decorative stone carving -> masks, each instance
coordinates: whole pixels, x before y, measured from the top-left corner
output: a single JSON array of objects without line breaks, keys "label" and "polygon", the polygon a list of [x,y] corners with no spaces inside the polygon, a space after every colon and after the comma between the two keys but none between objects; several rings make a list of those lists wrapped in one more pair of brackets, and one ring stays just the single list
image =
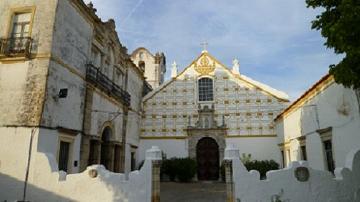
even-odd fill
[{"label": "decorative stone carving", "polygon": [[91,179],[92,178],[96,178],[98,174],[97,170],[93,169],[92,169],[88,171],[88,173]]},{"label": "decorative stone carving", "polygon": [[308,168],[304,167],[297,167],[295,170],[294,174],[298,181],[303,182],[304,182],[308,181],[310,176]]},{"label": "decorative stone carving", "polygon": [[212,64],[210,64],[210,62],[207,56],[204,55],[200,60],[199,64],[197,63],[194,64],[194,69],[199,73],[202,75],[207,75],[215,70],[215,62],[214,60]]},{"label": "decorative stone carving", "polygon": [[238,60],[236,59],[235,59],[231,62],[233,63],[232,72],[236,74],[240,74],[239,69],[240,65]]},{"label": "decorative stone carving", "polygon": [[174,61],[172,65],[171,76],[171,78],[175,78],[177,75],[177,65],[175,61]]}]

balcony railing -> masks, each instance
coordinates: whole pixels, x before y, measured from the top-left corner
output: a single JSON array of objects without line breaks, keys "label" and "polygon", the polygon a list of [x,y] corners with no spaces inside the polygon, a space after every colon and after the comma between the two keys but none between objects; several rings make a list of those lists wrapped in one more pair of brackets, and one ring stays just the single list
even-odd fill
[{"label": "balcony railing", "polygon": [[86,77],[87,81],[91,82],[116,98],[121,100],[121,101],[125,103],[125,105],[130,106],[130,101],[131,97],[129,93],[124,90],[119,86],[112,81],[104,74],[97,68],[91,64],[87,64],[87,70]]},{"label": "balcony railing", "polygon": [[0,39],[0,57],[23,57],[30,58],[31,54],[32,44],[32,39],[29,37],[18,37],[14,38]]}]

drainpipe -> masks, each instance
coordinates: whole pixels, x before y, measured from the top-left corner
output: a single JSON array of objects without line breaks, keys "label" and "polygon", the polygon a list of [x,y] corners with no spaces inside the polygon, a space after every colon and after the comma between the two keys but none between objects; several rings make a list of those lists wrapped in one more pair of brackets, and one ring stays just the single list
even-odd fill
[{"label": "drainpipe", "polygon": [[35,132],[36,129],[32,129],[30,139],[29,145],[28,156],[26,171],[24,184],[23,197],[22,201],[26,202],[26,195],[28,180],[29,172],[30,168],[30,164],[32,151],[33,140]]}]

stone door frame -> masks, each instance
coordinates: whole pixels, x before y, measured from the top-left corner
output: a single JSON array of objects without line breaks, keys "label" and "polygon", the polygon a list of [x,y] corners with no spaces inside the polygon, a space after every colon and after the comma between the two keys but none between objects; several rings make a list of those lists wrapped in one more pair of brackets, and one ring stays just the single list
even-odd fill
[{"label": "stone door frame", "polygon": [[224,151],[226,146],[225,137],[226,133],[226,129],[189,129],[187,130],[188,136],[188,151],[189,157],[196,160],[196,147],[199,140],[205,137],[209,137],[214,139],[218,145],[219,147],[219,167],[221,166],[222,160],[224,157]]}]

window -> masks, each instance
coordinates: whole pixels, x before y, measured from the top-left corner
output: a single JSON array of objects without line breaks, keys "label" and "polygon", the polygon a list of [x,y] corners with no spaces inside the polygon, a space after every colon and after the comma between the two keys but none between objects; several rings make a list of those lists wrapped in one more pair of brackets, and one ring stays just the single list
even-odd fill
[{"label": "window", "polygon": [[327,169],[332,172],[334,172],[335,169],[333,156],[332,151],[332,144],[331,140],[325,140],[327,141],[323,141],[324,148],[326,161]]},{"label": "window", "polygon": [[59,170],[64,170],[62,171],[68,172],[69,153],[70,149],[70,142],[60,141],[59,158],[59,162],[58,167],[59,165]]},{"label": "window", "polygon": [[306,147],[307,146],[304,145],[300,146],[301,152],[302,160],[306,161],[307,159]]},{"label": "window", "polygon": [[287,156],[287,165],[289,165],[291,161],[291,154],[290,149],[288,149],[286,150]]},{"label": "window", "polygon": [[145,53],[141,52],[139,54],[139,59],[142,60],[144,59],[144,56],[143,58],[144,54]]},{"label": "window", "polygon": [[285,159],[284,152],[285,151],[281,150],[282,163],[283,169],[285,166]]},{"label": "window", "polygon": [[100,142],[97,140],[90,140],[90,144],[89,155],[88,164],[89,166],[95,164],[99,163],[98,162],[98,157],[97,152],[98,154],[98,149]]},{"label": "window", "polygon": [[131,171],[134,171],[136,169],[136,165],[135,152],[131,152]]},{"label": "window", "polygon": [[199,101],[213,101],[213,83],[212,79],[208,78],[202,78],[198,80],[198,87]]},{"label": "window", "polygon": [[330,127],[326,128],[317,130],[318,135],[319,134],[323,144],[323,149],[325,162],[325,166],[329,171],[334,172],[335,166],[333,154],[332,137],[332,127]]},{"label": "window", "polygon": [[30,37],[31,23],[31,19],[32,13],[28,12],[29,13],[25,13],[21,12],[23,13],[15,13],[12,18],[10,32],[7,40],[1,40],[0,48],[1,54],[10,55],[21,54],[25,54],[28,56],[29,53],[31,48],[31,41]]},{"label": "window", "polygon": [[29,37],[30,35],[30,27],[31,13],[17,13],[19,14],[15,14],[12,21],[12,25],[11,38],[16,38]]}]

